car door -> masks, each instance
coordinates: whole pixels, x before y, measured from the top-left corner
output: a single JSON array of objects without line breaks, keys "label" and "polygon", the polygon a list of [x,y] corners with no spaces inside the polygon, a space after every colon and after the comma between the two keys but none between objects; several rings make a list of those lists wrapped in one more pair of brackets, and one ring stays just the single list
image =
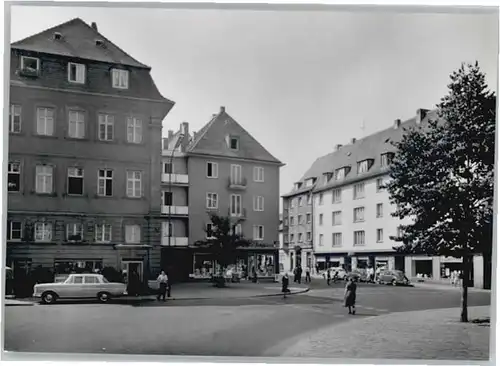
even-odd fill
[{"label": "car door", "polygon": [[99,291],[99,287],[100,283],[97,280],[96,276],[92,276],[88,275],[84,277],[84,281],[82,295],[88,298],[92,298],[97,296],[97,294]]},{"label": "car door", "polygon": [[74,298],[84,297],[83,294],[83,282],[84,276],[82,275],[75,275],[71,277],[73,278],[73,280],[67,290],[67,297]]},{"label": "car door", "polygon": [[379,281],[385,283],[383,282],[387,282],[387,272],[385,271],[381,271],[379,275]]}]

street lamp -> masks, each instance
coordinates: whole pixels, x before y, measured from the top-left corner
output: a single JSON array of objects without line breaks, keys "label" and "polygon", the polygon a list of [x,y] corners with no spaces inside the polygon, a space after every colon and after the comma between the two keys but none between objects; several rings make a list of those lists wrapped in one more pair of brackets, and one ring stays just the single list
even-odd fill
[{"label": "street lamp", "polygon": [[171,190],[172,186],[172,181],[171,183],[172,176],[173,166],[172,164],[175,151],[180,145],[182,143],[184,136],[184,134],[180,134],[178,140],[177,140],[175,145],[172,150],[171,154],[169,158],[169,163],[170,167],[169,171],[168,188],[168,194],[170,197],[171,202],[170,203],[168,213],[168,247],[172,246],[171,245],[172,230],[171,229],[171,208],[173,204],[173,199]]}]

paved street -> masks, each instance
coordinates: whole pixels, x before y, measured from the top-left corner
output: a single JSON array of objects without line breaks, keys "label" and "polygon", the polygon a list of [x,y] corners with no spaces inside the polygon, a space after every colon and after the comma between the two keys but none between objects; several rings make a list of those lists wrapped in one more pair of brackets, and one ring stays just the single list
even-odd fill
[{"label": "paved street", "polygon": [[[301,339],[322,329],[351,321],[354,328],[358,320],[401,312],[418,310],[460,307],[460,292],[417,288],[411,288],[361,284],[358,291],[358,313],[350,317],[342,306],[343,284],[337,284],[328,289],[321,280],[315,280],[309,292],[284,298],[278,297],[222,298],[191,300],[180,299],[160,303],[156,302],[101,304],[80,302],[76,303],[57,303],[53,305],[17,306],[5,307],[5,349],[12,351],[41,352],[58,352],[210,355],[219,356],[280,356]],[[470,292],[469,306],[490,305],[490,294],[486,292]]]}]

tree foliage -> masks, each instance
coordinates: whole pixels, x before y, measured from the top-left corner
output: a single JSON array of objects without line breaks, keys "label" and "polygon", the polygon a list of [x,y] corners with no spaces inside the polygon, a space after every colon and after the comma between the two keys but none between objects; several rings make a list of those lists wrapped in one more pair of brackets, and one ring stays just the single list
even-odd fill
[{"label": "tree foliage", "polygon": [[411,223],[402,226],[401,235],[392,239],[402,243],[397,249],[404,252],[421,253],[459,257],[473,253],[491,253],[493,220],[494,165],[495,119],[495,94],[489,91],[485,82],[485,76],[476,64],[463,66],[451,75],[451,82],[448,86],[449,92],[438,105],[438,119],[427,124],[406,131],[401,141],[395,143],[397,151],[390,170],[391,179],[386,186],[392,202],[398,207],[393,215],[401,219],[410,218]]}]

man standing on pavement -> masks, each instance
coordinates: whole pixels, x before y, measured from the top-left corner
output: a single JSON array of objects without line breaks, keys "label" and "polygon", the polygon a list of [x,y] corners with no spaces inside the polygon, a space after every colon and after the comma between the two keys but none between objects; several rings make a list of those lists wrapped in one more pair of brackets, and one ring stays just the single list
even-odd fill
[{"label": "man standing on pavement", "polygon": [[306,274],[305,281],[306,283],[310,283],[311,281],[311,270],[308,265],[308,267],[306,267]]},{"label": "man standing on pavement", "polygon": [[163,301],[166,301],[166,297],[168,282],[168,277],[164,271],[162,270],[160,274],[157,279],[159,283],[159,292],[157,299],[159,302],[162,297]]}]

